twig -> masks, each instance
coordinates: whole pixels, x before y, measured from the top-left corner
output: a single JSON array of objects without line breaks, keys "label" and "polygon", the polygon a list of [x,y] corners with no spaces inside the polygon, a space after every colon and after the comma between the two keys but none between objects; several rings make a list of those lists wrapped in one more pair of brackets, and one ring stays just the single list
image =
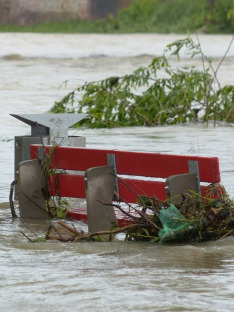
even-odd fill
[{"label": "twig", "polygon": [[[134,216],[129,213],[126,211],[119,205],[111,203],[111,204],[103,202],[104,201],[98,200],[97,201],[104,205],[108,206],[108,205],[118,208],[122,213],[131,218],[135,220],[139,220],[139,217]],[[131,208],[133,208],[132,206]]]},{"label": "twig", "polygon": [[14,203],[12,197],[13,197],[14,189],[14,188],[17,183],[17,182],[15,179],[11,184],[9,198],[11,213],[13,218],[17,218],[17,215],[15,211]]},{"label": "twig", "polygon": [[65,228],[70,232],[74,233],[75,234],[81,234],[78,232],[73,228],[64,223],[65,222],[59,221],[58,224]]},{"label": "twig", "polygon": [[19,232],[22,233],[24,237],[25,237],[29,240],[27,241],[33,242],[33,240],[29,237],[22,231]]},{"label": "twig", "polygon": [[[131,208],[134,210],[149,223],[155,228],[158,230],[161,230],[161,228],[159,227],[153,222],[148,218],[146,214],[138,210],[137,208],[133,207]],[[121,182],[131,191],[138,197],[136,198],[139,198],[144,208],[145,205],[140,196],[127,184],[124,180],[119,177],[115,175],[120,181]]]},{"label": "twig", "polygon": [[51,225],[51,229],[55,229],[53,230],[57,233],[61,240],[62,239],[63,239],[62,235],[60,234],[57,228],[53,225]]},{"label": "twig", "polygon": [[219,69],[227,55],[229,51],[234,40],[234,35],[233,35],[228,47],[224,55],[217,68],[215,72],[215,74],[216,76]]},{"label": "twig", "polygon": [[[95,236],[102,235],[111,235],[119,233],[124,232],[129,229],[134,228],[141,226],[140,224],[133,224],[114,230],[100,231],[92,233],[88,233],[83,235],[82,236],[80,232],[72,233],[77,235],[73,235],[67,238],[62,237],[59,233],[57,228],[51,224],[48,230],[46,235],[46,239],[51,239],[58,240],[63,242],[76,241],[87,239],[87,240]],[[55,230],[58,235],[57,237],[50,234],[50,233],[52,229]],[[71,227],[62,222],[60,225],[66,228],[72,229]]]},{"label": "twig", "polygon": [[104,231],[100,231],[84,235],[76,238],[75,240],[88,239],[93,237],[96,236],[100,235],[115,234],[119,233],[124,232],[129,229],[137,227],[139,227],[140,224],[132,224],[124,227],[120,228],[119,228],[115,230]]},{"label": "twig", "polygon": [[31,231],[34,236],[38,238],[37,234],[30,228],[27,224],[23,223],[25,227],[26,227]]},{"label": "twig", "polygon": [[137,198],[139,198],[141,202],[143,207],[144,207],[144,203],[139,195],[140,194],[135,193],[137,192],[132,189],[134,188],[132,188],[122,179],[118,176],[113,174],[117,179],[118,177],[118,180],[126,186],[131,192],[137,196]]},{"label": "twig", "polygon": [[45,146],[43,140],[43,136],[42,136],[38,122],[36,120],[36,124],[39,136],[40,136],[41,143],[43,147],[45,153]]},{"label": "twig", "polygon": [[[138,210],[137,208],[133,207],[131,208],[134,210],[149,223],[155,228],[158,230],[161,230],[161,228],[159,227],[153,222],[148,218],[146,214]],[[119,178],[122,183],[127,187],[139,198],[142,203],[143,207],[145,206],[145,205],[140,196],[128,185],[125,181],[120,178]]]},{"label": "twig", "polygon": [[228,232],[219,239],[223,239],[230,235],[233,231],[234,230],[231,230]]},{"label": "twig", "polygon": [[48,229],[45,237],[47,238],[45,239],[50,239],[51,235],[50,237],[50,231],[51,233],[52,226],[50,225]]}]

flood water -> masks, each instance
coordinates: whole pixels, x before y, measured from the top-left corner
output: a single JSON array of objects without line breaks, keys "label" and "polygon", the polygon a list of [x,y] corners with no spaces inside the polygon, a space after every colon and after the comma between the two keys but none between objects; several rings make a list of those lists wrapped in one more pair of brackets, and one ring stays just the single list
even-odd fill
[{"label": "flood water", "polygon": [[[121,75],[131,72],[139,66],[149,64],[152,57],[161,55],[166,44],[183,37],[178,35],[54,35],[28,34],[0,34],[0,103],[1,107],[0,140],[1,151],[0,162],[1,178],[0,193],[0,305],[2,310],[17,311],[137,311],[233,311],[234,301],[234,238],[201,244],[171,246],[127,242],[99,243],[66,243],[52,242],[32,244],[28,242],[21,232],[31,235],[30,229],[40,236],[45,234],[49,225],[49,221],[43,221],[12,219],[7,204],[10,184],[14,178],[14,136],[30,134],[30,127],[8,115],[12,113],[45,113],[50,109],[54,102],[77,86],[87,81],[98,80],[111,75]],[[122,149],[126,150],[215,156],[219,156],[222,182],[230,196],[234,196],[234,152],[233,125],[220,124],[215,127],[195,124],[188,126],[173,126],[148,128],[88,129],[70,130],[71,134],[87,136],[87,147]],[[231,36],[212,36],[200,35],[200,39],[204,53],[214,58],[216,67],[221,60],[231,40]],[[218,73],[220,84],[234,84],[234,46],[232,46]],[[182,56],[182,64],[192,64],[202,68],[201,59],[196,58],[192,62]],[[177,64],[174,58],[171,63]],[[68,79],[68,85],[63,84]]]}]

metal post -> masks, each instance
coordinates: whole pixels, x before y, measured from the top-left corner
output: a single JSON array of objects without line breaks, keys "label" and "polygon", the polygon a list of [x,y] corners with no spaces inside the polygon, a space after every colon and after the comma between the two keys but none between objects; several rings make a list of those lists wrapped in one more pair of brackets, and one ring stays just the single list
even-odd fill
[{"label": "metal post", "polygon": [[117,174],[116,159],[115,154],[112,154],[108,153],[107,156],[108,161],[108,165],[113,167],[114,171],[115,179],[115,191],[118,195],[119,193],[118,181]]},{"label": "metal post", "polygon": [[196,175],[197,184],[198,194],[202,195],[201,194],[200,178],[199,173],[199,166],[198,161],[188,161],[189,171],[189,173],[197,174]]}]

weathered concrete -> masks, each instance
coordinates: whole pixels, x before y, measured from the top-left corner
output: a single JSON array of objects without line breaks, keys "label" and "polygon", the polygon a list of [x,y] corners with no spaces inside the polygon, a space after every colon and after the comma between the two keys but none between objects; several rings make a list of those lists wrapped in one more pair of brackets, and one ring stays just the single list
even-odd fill
[{"label": "weathered concrete", "polygon": [[96,19],[108,17],[110,13],[116,16],[117,11],[129,5],[132,0],[0,0],[0,25],[12,24],[25,26],[40,23],[52,21],[60,22],[77,19]]},{"label": "weathered concrete", "polygon": [[19,205],[20,217],[27,218],[44,219],[49,217],[47,212],[44,198],[42,190],[45,183],[40,164],[38,160],[30,160],[28,161],[24,161],[19,164],[19,182],[18,180],[19,186]]},{"label": "weathered concrete", "polygon": [[110,230],[113,224],[113,222],[117,223],[115,213],[113,207],[102,204],[105,203],[112,203],[112,199],[114,194],[115,188],[114,170],[112,166],[103,166],[101,167],[96,167],[88,169],[85,173],[86,189],[87,210],[88,216],[88,226],[89,232],[93,233],[99,231]]},{"label": "weathered concrete", "polygon": [[198,193],[197,181],[196,174],[191,173],[187,173],[185,174],[175,175],[171,176],[166,179],[166,189],[167,197],[169,200],[169,202],[174,204],[175,205],[179,205],[181,206],[188,205],[190,201],[190,195],[192,195],[191,191],[192,192]]}]

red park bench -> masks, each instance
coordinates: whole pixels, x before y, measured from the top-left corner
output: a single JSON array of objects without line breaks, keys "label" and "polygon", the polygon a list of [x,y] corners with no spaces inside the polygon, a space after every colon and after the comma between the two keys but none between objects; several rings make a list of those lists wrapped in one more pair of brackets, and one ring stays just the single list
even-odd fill
[{"label": "red park bench", "polygon": [[[66,147],[56,147],[53,153],[53,158],[52,167],[58,169],[62,169],[68,172],[60,174],[56,177],[56,188],[51,182],[51,194],[63,197],[80,198],[86,198],[87,192],[85,185],[85,171],[91,168],[101,168],[110,165],[114,168],[115,188],[121,199],[128,203],[136,203],[137,195],[145,195],[151,197],[155,197],[162,201],[171,195],[175,195],[172,190],[172,194],[167,194],[166,184],[170,186],[170,177],[186,177],[189,172],[195,176],[197,183],[197,191],[199,191],[201,181],[201,194],[205,196],[215,197],[215,194],[208,194],[210,187],[208,184],[220,183],[220,178],[219,161],[217,157],[209,157],[174,155],[157,153],[135,152],[112,150],[102,150],[86,148]],[[87,212],[80,208],[73,208],[69,213],[69,217],[80,220],[87,220]],[[31,159],[36,159],[40,151],[43,147],[40,145],[31,145],[30,149],[31,155]],[[171,189],[177,189],[177,181]],[[51,147],[47,146],[46,153],[48,153]],[[121,179],[116,178],[116,173]],[[80,171],[77,174],[73,171]],[[99,194],[100,190],[96,192]]]}]

